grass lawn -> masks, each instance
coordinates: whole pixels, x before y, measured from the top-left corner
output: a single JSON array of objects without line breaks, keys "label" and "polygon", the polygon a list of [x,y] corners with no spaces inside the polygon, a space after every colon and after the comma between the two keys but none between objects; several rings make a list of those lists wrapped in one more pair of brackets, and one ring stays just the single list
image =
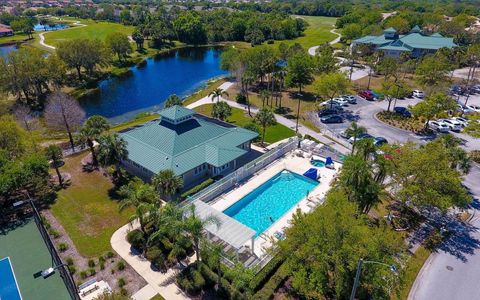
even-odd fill
[{"label": "grass lawn", "polygon": [[217,80],[208,82],[206,87],[199,90],[191,95],[187,97],[183,100],[183,106],[186,106],[204,97],[209,95],[211,92],[217,88],[227,80],[225,79],[219,79]]},{"label": "grass lawn", "polygon": [[57,201],[51,208],[53,215],[58,219],[65,229],[77,248],[80,254],[85,257],[97,257],[111,250],[110,242],[110,238],[117,229],[127,223],[132,210],[127,209],[120,213],[118,204],[109,194],[113,187],[111,181],[100,172],[96,171],[90,173],[82,171],[81,161],[88,153],[84,152],[65,159],[65,164],[60,171],[70,173],[72,177],[72,184],[67,188],[59,192]]},{"label": "grass lawn", "polygon": [[392,295],[392,300],[400,300],[407,299],[409,293],[418,274],[431,253],[431,252],[422,246],[420,246],[415,253],[409,259],[406,266],[405,271],[402,275],[403,275],[402,283],[400,288],[399,295]]},{"label": "grass lawn", "polygon": [[49,32],[45,34],[45,42],[50,45],[57,46],[61,42],[66,40],[79,38],[98,39],[102,41],[105,40],[106,36],[111,33],[116,32],[120,32],[129,35],[133,32],[134,28],[133,26],[126,26],[118,23],[106,22],[98,22],[91,20],[86,20],[82,19],[78,21],[88,26],[79,27],[63,30]]},{"label": "grass lawn", "polygon": [[309,25],[304,32],[304,36],[292,40],[288,40],[282,41],[289,45],[293,44],[298,43],[304,47],[305,49],[328,42],[336,38],[338,36],[329,31],[333,29],[336,22],[336,18],[332,17],[316,16],[293,16],[304,19]]},{"label": "grass lawn", "polygon": [[[277,123],[277,124],[273,126],[267,127],[266,131],[265,142],[269,143],[273,143],[295,135],[295,133],[292,129],[288,128],[283,125]],[[247,112],[237,108],[232,108],[232,114],[227,120],[228,122],[236,125],[242,127],[248,124],[253,122],[253,118],[249,117]],[[211,116],[213,104],[207,104],[195,108],[196,111],[207,116]]]},{"label": "grass lawn", "polygon": [[17,41],[29,39],[27,38],[29,37],[25,34],[16,34],[12,36],[0,37],[0,44],[3,43],[12,42]]}]

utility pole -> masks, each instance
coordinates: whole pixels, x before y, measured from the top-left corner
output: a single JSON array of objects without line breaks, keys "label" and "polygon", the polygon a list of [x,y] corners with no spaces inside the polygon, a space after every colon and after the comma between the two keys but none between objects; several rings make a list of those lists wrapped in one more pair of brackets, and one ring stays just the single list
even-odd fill
[{"label": "utility pole", "polygon": [[349,300],[354,300],[359,283],[362,270],[363,264],[376,264],[385,266],[389,268],[392,273],[397,274],[397,269],[395,265],[389,265],[381,262],[373,261],[365,261],[361,258],[358,263],[357,268],[356,274],[353,286]]}]

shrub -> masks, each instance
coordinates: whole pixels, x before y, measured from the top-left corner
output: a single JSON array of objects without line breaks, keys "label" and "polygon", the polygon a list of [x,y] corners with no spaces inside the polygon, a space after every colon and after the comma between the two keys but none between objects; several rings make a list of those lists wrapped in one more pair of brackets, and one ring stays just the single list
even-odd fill
[{"label": "shrub", "polygon": [[143,234],[143,232],[138,229],[137,229],[130,231],[127,235],[127,241],[135,248],[139,249],[143,249],[144,243],[145,245],[145,240]]},{"label": "shrub", "polygon": [[281,265],[278,269],[258,292],[254,295],[254,299],[270,299],[273,294],[284,281],[288,276],[288,273],[286,269],[286,265]]},{"label": "shrub", "polygon": [[62,235],[59,232],[51,228],[48,231],[49,235],[50,235],[55,239],[60,237]]},{"label": "shrub", "polygon": [[76,273],[76,267],[73,265],[69,265],[68,268],[69,271],[72,275]]},{"label": "shrub", "polygon": [[104,262],[100,262],[99,264],[100,270],[104,270],[105,268],[105,263]]},{"label": "shrub", "polygon": [[147,250],[146,255],[147,258],[151,263],[155,267],[163,269],[165,266],[165,257],[163,253],[158,247],[154,246]]},{"label": "shrub", "polygon": [[193,263],[183,270],[177,275],[177,283],[181,289],[185,291],[188,295],[197,295],[202,289],[205,285],[205,281],[200,272],[196,269],[196,265],[197,264]]},{"label": "shrub", "polygon": [[93,259],[89,259],[88,262],[88,266],[91,268],[95,267],[95,261]]},{"label": "shrub", "polygon": [[442,242],[443,241],[443,237],[439,230],[434,230],[430,235],[425,241],[424,244],[426,249],[433,252],[434,251],[435,251]]},{"label": "shrub", "polygon": [[215,182],[212,178],[208,178],[208,179],[204,181],[190,189],[183,193],[181,195],[182,198],[186,198],[194,194],[195,194],[201,190],[214,183]]},{"label": "shrub", "polygon": [[92,276],[96,274],[96,270],[93,268],[89,268],[88,271],[89,276]]},{"label": "shrub", "polygon": [[123,296],[128,296],[128,294],[129,294],[127,289],[123,288],[120,289],[120,294]]},{"label": "shrub", "polygon": [[273,39],[269,39],[268,41],[267,39],[267,44],[274,44],[275,41]]},{"label": "shrub", "polygon": [[60,243],[58,247],[59,247],[59,251],[61,252],[65,252],[68,248],[68,245],[65,243]]},{"label": "shrub", "polygon": [[117,268],[120,272],[121,271],[125,269],[125,263],[123,261],[119,261],[117,264]]},{"label": "shrub", "polygon": [[211,269],[210,268],[207,264],[203,263],[202,262],[200,270],[201,274],[205,281],[206,286],[210,286],[210,287],[214,286],[217,282],[218,278],[217,274]]},{"label": "shrub", "polygon": [[114,274],[115,273],[115,269],[113,267],[110,271],[111,274]]},{"label": "shrub", "polygon": [[103,256],[100,256],[98,259],[99,263],[105,263],[106,260],[105,259]]},{"label": "shrub", "polygon": [[115,257],[115,256],[114,252],[110,251],[108,251],[106,255],[107,258],[111,258]]},{"label": "shrub", "polygon": [[126,281],[125,278],[121,277],[119,279],[118,277],[117,283],[120,288],[124,287],[126,285]]},{"label": "shrub", "polygon": [[469,158],[470,156],[471,160],[477,163],[480,163],[480,150],[474,150],[469,153]]},{"label": "shrub", "polygon": [[238,93],[235,98],[237,103],[242,104],[246,104],[247,102],[247,98],[244,94],[240,93]]},{"label": "shrub", "polygon": [[67,257],[65,261],[68,266],[74,265],[74,261],[72,257]]},{"label": "shrub", "polygon": [[86,279],[88,276],[87,271],[81,271],[80,274],[81,279]]},{"label": "shrub", "polygon": [[277,255],[259,272],[258,272],[252,280],[250,284],[254,292],[256,292],[262,288],[265,284],[279,268],[284,260],[283,256]]}]

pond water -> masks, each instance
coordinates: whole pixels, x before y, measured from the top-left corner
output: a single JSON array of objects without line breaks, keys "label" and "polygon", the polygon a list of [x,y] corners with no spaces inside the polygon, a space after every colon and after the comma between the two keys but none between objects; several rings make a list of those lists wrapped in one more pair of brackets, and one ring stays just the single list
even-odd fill
[{"label": "pond water", "polygon": [[39,24],[34,25],[34,31],[51,31],[63,29],[67,28],[70,26],[63,24],[52,24],[48,25],[48,24],[43,25],[38,23]]},{"label": "pond water", "polygon": [[220,57],[221,49],[213,48],[186,48],[170,52],[160,57],[148,59],[144,67],[132,67],[130,76],[120,78],[112,78],[99,83],[99,93],[81,101],[81,104],[88,116],[99,114],[109,118],[111,122],[116,123],[131,119],[142,112],[159,110],[163,107],[163,103],[169,95],[176,94],[182,98],[191,94],[206,84],[210,79],[228,74],[220,68]]},{"label": "pond water", "polygon": [[19,48],[15,45],[10,45],[6,46],[0,46],[0,57],[6,57],[9,53],[17,50]]}]

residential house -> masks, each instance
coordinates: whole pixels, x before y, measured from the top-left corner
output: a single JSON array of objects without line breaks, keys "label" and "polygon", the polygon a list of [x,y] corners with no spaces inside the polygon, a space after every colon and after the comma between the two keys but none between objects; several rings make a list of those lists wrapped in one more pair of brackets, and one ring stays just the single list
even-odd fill
[{"label": "residential house", "polygon": [[0,24],[0,37],[11,36],[14,34],[13,30],[9,26],[2,24]]}]

